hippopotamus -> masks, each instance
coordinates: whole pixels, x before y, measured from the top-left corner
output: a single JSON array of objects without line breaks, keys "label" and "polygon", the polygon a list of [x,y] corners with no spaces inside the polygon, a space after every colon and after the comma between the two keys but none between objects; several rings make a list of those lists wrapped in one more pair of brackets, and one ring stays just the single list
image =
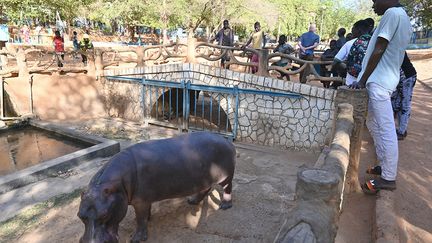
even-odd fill
[{"label": "hippopotamus", "polygon": [[127,213],[128,205],[132,205],[135,210],[137,227],[135,232],[132,236],[131,242],[138,242],[147,240],[147,226],[151,211],[151,203],[158,201],[171,198],[191,196],[187,202],[191,204],[199,204],[209,192],[215,184],[223,186],[223,194],[219,208],[224,210],[232,207],[232,181],[234,173],[236,152],[235,148],[231,142],[219,135],[205,132],[194,132],[167,139],[148,141],[136,144],[122,151],[111,158],[92,178],[88,186],[82,193],[78,216],[85,225],[85,231],[79,242],[118,242],[118,230],[119,224]]}]

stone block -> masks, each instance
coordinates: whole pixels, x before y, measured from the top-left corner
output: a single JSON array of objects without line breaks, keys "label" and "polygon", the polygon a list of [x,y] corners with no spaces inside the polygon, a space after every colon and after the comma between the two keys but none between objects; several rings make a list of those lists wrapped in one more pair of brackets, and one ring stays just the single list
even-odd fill
[{"label": "stone block", "polygon": [[266,101],[266,103],[265,107],[268,109],[273,109],[273,102],[271,101]]},{"label": "stone block", "polygon": [[284,81],[284,88],[283,88],[284,90],[292,92],[293,91],[293,87],[294,83],[290,81]]},{"label": "stone block", "polygon": [[304,110],[308,109],[310,108],[309,101],[307,98],[302,98],[300,104],[301,102],[301,109]]},{"label": "stone block", "polygon": [[329,100],[326,100],[325,103],[325,109],[329,110],[333,109],[333,101]]},{"label": "stone block", "polygon": [[303,110],[299,109],[295,114],[295,118],[301,119],[304,118],[304,114]]},{"label": "stone block", "polygon": [[329,100],[333,100],[335,94],[335,90],[331,89],[326,89],[325,92],[325,99]]},{"label": "stone block", "polygon": [[283,116],[287,117],[292,118],[295,116],[294,111],[294,110],[290,108],[283,111]]},{"label": "stone block", "polygon": [[300,93],[301,85],[300,83],[294,83],[293,86],[293,92],[298,93]]},{"label": "stone block", "polygon": [[319,110],[315,107],[313,107],[311,111],[311,116],[314,118],[319,118]]},{"label": "stone block", "polygon": [[317,108],[320,110],[324,110],[325,106],[325,104],[326,100],[322,99],[318,99],[317,102]]},{"label": "stone block", "polygon": [[323,98],[324,100],[325,96],[325,89],[323,88],[318,88],[317,91],[317,95],[315,95],[319,98]]},{"label": "stone block", "polygon": [[324,122],[328,121],[330,118],[330,112],[325,110],[320,112],[319,120],[323,121]]},{"label": "stone block", "polygon": [[300,109],[301,107],[301,99],[298,99],[294,100],[294,101],[292,105],[293,108],[296,109]]},{"label": "stone block", "polygon": [[310,95],[310,92],[311,86],[307,84],[300,84],[300,93],[304,95]]}]

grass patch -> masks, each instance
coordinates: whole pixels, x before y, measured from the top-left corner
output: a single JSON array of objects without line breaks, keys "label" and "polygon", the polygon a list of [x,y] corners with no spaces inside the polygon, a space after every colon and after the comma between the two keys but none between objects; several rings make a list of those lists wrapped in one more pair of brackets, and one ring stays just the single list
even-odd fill
[{"label": "grass patch", "polygon": [[78,197],[83,189],[77,189],[71,193],[63,194],[54,197],[44,202],[38,204],[25,210],[12,218],[0,223],[0,242],[11,242],[12,239],[14,239],[23,234],[29,229],[37,224],[41,217],[45,216],[48,210],[65,205],[71,202]]}]

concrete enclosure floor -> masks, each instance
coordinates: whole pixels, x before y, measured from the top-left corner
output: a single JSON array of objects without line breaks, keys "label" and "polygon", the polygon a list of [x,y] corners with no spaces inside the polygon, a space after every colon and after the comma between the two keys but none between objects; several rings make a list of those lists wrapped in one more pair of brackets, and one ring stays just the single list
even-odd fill
[{"label": "concrete enclosure floor", "polygon": [[[149,242],[272,242],[294,202],[296,175],[299,167],[303,165],[313,166],[319,155],[311,153],[283,151],[245,144],[236,144],[238,153],[233,192],[233,208],[226,210],[217,210],[220,200],[221,188],[217,188],[198,206],[188,205],[185,198],[167,200],[153,204],[152,209],[152,216],[149,226]],[[108,159],[98,159],[85,166],[69,171],[67,176],[48,179],[0,196],[1,211],[7,212],[12,210],[17,211],[21,207],[35,203],[35,199],[46,200],[53,195],[56,190],[61,194],[87,184],[93,174],[105,163]],[[47,210],[35,226],[28,229],[22,234],[5,239],[9,242],[77,242],[84,229],[83,224],[76,215],[80,200],[78,196],[72,202],[60,207]],[[119,231],[120,237],[120,242],[127,242],[135,229],[135,216],[131,206],[127,215],[120,225]],[[166,133],[151,126],[147,134],[156,134],[160,137],[171,136],[170,130]],[[123,131],[127,132],[136,125],[129,124]],[[132,142],[121,140],[124,147]],[[119,124],[120,120],[114,120],[112,124]],[[87,127],[90,132],[91,128],[81,124],[81,127]],[[21,200],[17,200],[16,195],[20,195]],[[63,187],[54,185],[69,185]],[[74,127],[72,123],[67,127]],[[116,126],[111,124],[112,129]]]}]

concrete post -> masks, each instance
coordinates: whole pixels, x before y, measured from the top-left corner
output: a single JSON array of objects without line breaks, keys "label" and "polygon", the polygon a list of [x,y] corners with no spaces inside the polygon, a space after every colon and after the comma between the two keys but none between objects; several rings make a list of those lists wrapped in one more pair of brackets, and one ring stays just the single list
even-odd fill
[{"label": "concrete post", "polygon": [[29,75],[29,73],[26,60],[25,51],[21,48],[19,48],[17,53],[16,56],[17,64],[19,72],[19,77],[28,77]]},{"label": "concrete post", "polygon": [[265,49],[258,50],[259,52],[259,57],[258,70],[257,74],[260,76],[269,76],[268,66],[269,64],[268,62],[269,50]]},{"label": "concrete post", "polygon": [[196,63],[195,52],[196,40],[197,42],[196,38],[188,38],[187,43],[187,57],[186,62],[189,63]]},{"label": "concrete post", "polygon": [[87,62],[88,71],[94,74],[96,73],[95,56],[95,50],[93,49],[91,49],[86,51],[87,57]]},{"label": "concrete post", "polygon": [[[0,69],[2,68],[5,69],[7,67],[8,61],[7,55],[5,55],[1,54],[0,57],[0,62],[1,66],[0,64],[1,68]],[[4,46],[1,50],[5,53],[7,52],[7,50]]]},{"label": "concrete post", "polygon": [[351,104],[353,107],[354,127],[350,139],[350,159],[347,173],[346,186],[345,190],[349,193],[352,192],[360,192],[361,190],[360,183],[358,177],[358,173],[360,158],[362,138],[362,132],[364,127],[367,114],[368,104],[368,97],[366,89],[361,90],[357,90],[349,89],[346,85],[338,88],[336,99],[336,106],[339,104],[346,103]]},{"label": "concrete post", "polygon": [[103,63],[103,54],[101,50],[96,49],[95,52],[95,62],[96,76],[101,76],[103,73],[103,68],[104,70]]},{"label": "concrete post", "polygon": [[0,84],[0,119],[1,119],[5,117],[4,108],[4,87],[5,77],[1,77]]},{"label": "concrete post", "polygon": [[312,68],[314,68],[313,65],[308,63],[309,64],[305,64],[306,66],[304,70],[300,73],[300,83],[305,83],[307,82],[307,78],[312,72]]},{"label": "concrete post", "polygon": [[30,87],[29,94],[29,104],[30,112],[33,116],[34,113],[33,98],[32,85],[33,87],[33,75],[31,75],[29,79],[29,89]]},{"label": "concrete post", "polygon": [[142,46],[138,46],[136,51],[137,57],[137,67],[143,67],[145,66],[144,59],[144,47]]}]

